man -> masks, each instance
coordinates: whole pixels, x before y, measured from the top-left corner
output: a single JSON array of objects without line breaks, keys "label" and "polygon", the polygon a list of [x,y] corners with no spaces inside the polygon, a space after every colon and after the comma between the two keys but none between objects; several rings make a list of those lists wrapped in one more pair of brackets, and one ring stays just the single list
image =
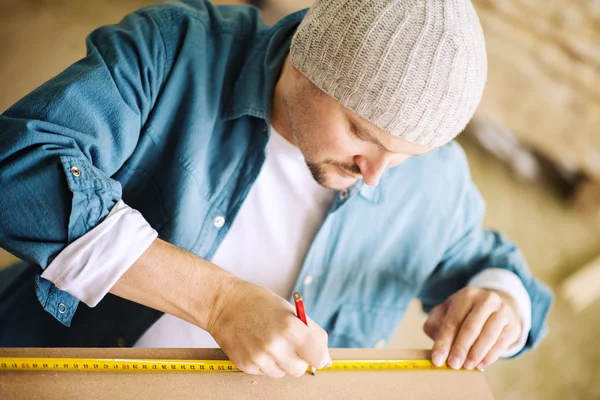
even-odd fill
[{"label": "man", "polygon": [[[318,0],[310,10],[290,15],[273,27],[263,26],[257,11],[251,7],[219,6],[201,0],[149,7],[89,35],[87,56],[13,106],[0,117],[0,171],[1,175],[0,238],[2,246],[30,264],[16,271],[0,302],[1,346],[82,346],[221,347],[244,372],[272,376],[301,375],[309,365],[320,368],[331,363],[327,347],[382,347],[400,321],[409,302],[418,297],[430,315],[423,329],[435,340],[432,357],[436,365],[482,369],[500,357],[511,357],[535,346],[542,337],[551,295],[529,272],[521,254],[502,235],[482,229],[483,203],[470,179],[464,153],[451,140],[465,127],[479,103],[486,78],[484,39],[475,11],[467,0],[438,0]],[[307,327],[300,322],[287,299],[295,288],[303,292],[311,318]]]}]

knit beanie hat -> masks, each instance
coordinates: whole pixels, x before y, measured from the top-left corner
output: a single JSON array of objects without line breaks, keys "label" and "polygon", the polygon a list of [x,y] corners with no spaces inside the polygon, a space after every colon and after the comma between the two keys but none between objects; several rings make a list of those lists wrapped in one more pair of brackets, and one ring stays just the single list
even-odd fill
[{"label": "knit beanie hat", "polygon": [[292,64],[320,89],[360,116],[393,135],[413,143],[437,147],[449,142],[461,132],[473,115],[481,99],[487,75],[487,62],[483,32],[474,8],[469,0],[316,0],[299,26],[293,38],[290,50]]}]

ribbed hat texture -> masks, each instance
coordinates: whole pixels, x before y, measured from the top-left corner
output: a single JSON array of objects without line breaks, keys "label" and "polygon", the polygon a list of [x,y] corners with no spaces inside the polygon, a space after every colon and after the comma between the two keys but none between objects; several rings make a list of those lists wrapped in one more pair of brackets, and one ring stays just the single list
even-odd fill
[{"label": "ribbed hat texture", "polygon": [[483,32],[476,13],[469,0],[316,0],[298,28],[290,48],[292,64],[320,89],[360,116],[393,135],[413,143],[437,147],[449,142],[461,132],[473,115],[481,99],[487,75],[487,62]]}]

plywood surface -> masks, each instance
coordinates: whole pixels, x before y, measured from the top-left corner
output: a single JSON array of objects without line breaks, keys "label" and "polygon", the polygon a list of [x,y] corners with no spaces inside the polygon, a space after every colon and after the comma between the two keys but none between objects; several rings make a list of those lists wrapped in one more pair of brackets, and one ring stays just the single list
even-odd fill
[{"label": "plywood surface", "polygon": [[[438,400],[455,399],[493,399],[482,373],[474,372],[441,370],[436,371],[375,371],[317,372],[316,376],[306,375],[301,378],[288,377],[278,380],[238,373],[124,373],[102,372],[0,372],[0,399],[13,400],[28,398],[65,400],[72,399],[193,399],[318,399],[322,400],[333,399],[434,399]],[[192,349],[0,349],[0,357],[87,357],[112,358],[203,359],[223,359],[225,354],[218,350]],[[333,359],[420,359],[428,356],[425,351],[353,349],[332,349],[331,354]]]}]

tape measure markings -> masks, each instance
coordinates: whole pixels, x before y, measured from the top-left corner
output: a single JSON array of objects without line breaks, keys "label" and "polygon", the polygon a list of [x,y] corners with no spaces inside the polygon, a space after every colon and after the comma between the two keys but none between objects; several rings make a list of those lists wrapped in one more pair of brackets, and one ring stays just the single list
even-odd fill
[{"label": "tape measure markings", "polygon": [[[176,360],[154,359],[113,359],[91,358],[48,358],[26,357],[0,357],[0,371],[101,371],[124,372],[232,372],[241,371],[229,360]],[[437,368],[430,360],[334,360],[331,367],[321,369],[320,371],[332,370],[336,371],[345,370],[417,370],[440,369],[449,369],[446,365]]]}]

